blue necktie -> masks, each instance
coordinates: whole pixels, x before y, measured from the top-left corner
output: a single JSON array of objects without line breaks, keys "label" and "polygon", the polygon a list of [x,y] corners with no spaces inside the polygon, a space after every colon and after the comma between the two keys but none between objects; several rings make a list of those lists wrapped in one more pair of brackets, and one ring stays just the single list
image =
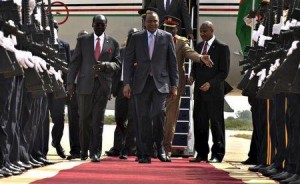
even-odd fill
[{"label": "blue necktie", "polygon": [[148,40],[148,45],[150,60],[152,57],[152,56],[154,48],[155,39],[154,34],[150,34]]}]

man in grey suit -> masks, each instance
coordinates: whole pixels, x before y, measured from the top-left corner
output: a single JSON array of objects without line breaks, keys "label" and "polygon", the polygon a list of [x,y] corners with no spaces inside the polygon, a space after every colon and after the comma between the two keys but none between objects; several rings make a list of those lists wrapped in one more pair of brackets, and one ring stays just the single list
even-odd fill
[{"label": "man in grey suit", "polygon": [[179,27],[177,35],[182,35],[181,30],[184,24],[184,26],[187,38],[192,39],[194,38],[192,29],[191,24],[191,19],[189,14],[187,5],[186,0],[151,0],[150,5],[149,3],[148,7],[153,7],[158,9],[158,13],[160,21],[160,26],[162,30],[163,28],[163,21],[164,17],[168,15],[173,16],[184,22],[177,27]]},{"label": "man in grey suit", "polygon": [[114,38],[107,36],[104,32],[107,26],[107,19],[103,14],[94,16],[92,25],[94,32],[80,37],[77,39],[77,43],[69,67],[67,85],[68,93],[72,94],[74,90],[74,82],[77,75],[78,75],[77,82],[77,89],[79,112],[80,141],[81,149],[80,155],[82,160],[88,159],[87,151],[90,150],[90,157],[92,162],[99,162],[102,148],[102,136],[104,120],[104,116],[106,105],[111,93],[112,78],[116,70],[120,69],[119,48],[119,44]]},{"label": "man in grey suit", "polygon": [[156,131],[158,136],[155,137],[158,151],[158,158],[165,163],[166,158],[162,144],[163,138],[163,131],[164,117],[166,98],[168,94],[175,96],[177,95],[178,77],[178,73],[174,43],[171,34],[159,29],[158,30],[159,22],[158,14],[152,11],[147,11],[145,22],[146,30],[133,34],[126,50],[124,62],[124,87],[123,92],[125,97],[130,98],[132,93],[136,104],[137,122],[137,135],[141,140],[141,154],[139,158],[139,163],[151,163],[151,157],[153,143],[152,136],[153,127],[157,127]]}]

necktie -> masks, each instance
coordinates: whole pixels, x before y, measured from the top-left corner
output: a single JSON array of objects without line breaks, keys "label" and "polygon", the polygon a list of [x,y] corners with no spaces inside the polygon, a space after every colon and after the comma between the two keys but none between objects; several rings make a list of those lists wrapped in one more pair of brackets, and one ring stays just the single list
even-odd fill
[{"label": "necktie", "polygon": [[202,55],[206,55],[207,53],[207,49],[208,43],[205,41],[202,52]]},{"label": "necktie", "polygon": [[168,11],[170,4],[170,0],[166,0],[166,11]]},{"label": "necktie", "polygon": [[101,48],[100,42],[100,38],[97,38],[97,41],[96,46],[94,52],[94,56],[97,62],[98,58],[99,60]]},{"label": "necktie", "polygon": [[153,34],[150,34],[149,37],[148,41],[148,45],[150,60],[152,57],[153,52],[154,48],[154,45],[155,39]]}]

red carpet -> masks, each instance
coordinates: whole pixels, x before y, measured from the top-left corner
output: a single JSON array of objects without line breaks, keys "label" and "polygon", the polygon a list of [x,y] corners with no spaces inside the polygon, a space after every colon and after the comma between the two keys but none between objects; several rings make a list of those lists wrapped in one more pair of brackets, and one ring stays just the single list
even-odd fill
[{"label": "red carpet", "polygon": [[224,171],[216,169],[212,165],[205,163],[189,163],[187,159],[173,159],[171,163],[163,163],[156,159],[152,159],[152,164],[139,164],[134,161],[135,157],[131,157],[127,160],[121,160],[117,158],[112,158],[110,157],[103,160],[99,163],[84,163],[78,166],[68,170],[61,170],[56,176],[34,182],[34,184],[60,184],[64,183],[79,184],[142,184],[160,184],[164,183],[173,184],[223,184],[238,184],[243,183],[242,181],[232,178]]}]

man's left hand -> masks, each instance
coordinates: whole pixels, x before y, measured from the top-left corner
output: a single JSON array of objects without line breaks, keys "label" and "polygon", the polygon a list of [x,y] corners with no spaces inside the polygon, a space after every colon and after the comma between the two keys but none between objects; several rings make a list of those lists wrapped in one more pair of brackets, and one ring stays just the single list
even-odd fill
[{"label": "man's left hand", "polygon": [[171,87],[171,90],[170,90],[172,101],[177,95],[177,87]]},{"label": "man's left hand", "polygon": [[199,88],[200,90],[205,92],[209,90],[210,88],[210,84],[211,83],[207,82],[205,83]]}]

